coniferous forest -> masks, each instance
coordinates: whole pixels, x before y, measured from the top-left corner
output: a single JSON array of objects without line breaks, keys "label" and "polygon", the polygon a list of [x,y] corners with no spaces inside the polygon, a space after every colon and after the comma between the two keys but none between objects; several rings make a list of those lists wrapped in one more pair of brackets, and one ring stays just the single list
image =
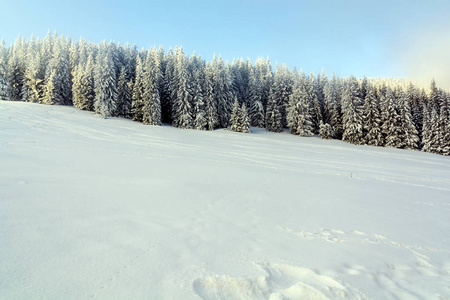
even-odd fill
[{"label": "coniferous forest", "polygon": [[302,71],[288,69],[286,65],[273,67],[268,59],[258,58],[254,64],[248,59],[234,59],[231,63],[216,56],[209,63],[196,54],[186,55],[181,48],[169,49],[167,53],[162,47],[138,51],[136,46],[122,45],[113,42],[96,44],[81,39],[77,42],[55,34],[49,34],[43,39],[31,39],[27,41],[20,37],[8,48],[3,41],[0,45],[0,100],[24,101],[52,105],[72,105],[77,108],[94,112],[104,118],[120,116],[150,125],[160,125],[164,122],[180,128],[203,130],[231,127],[232,131],[249,132],[250,126],[265,128],[269,131],[280,132],[287,127],[293,135],[310,136],[317,134],[324,139],[339,139],[356,145],[368,145],[420,150],[450,156],[450,94],[438,88],[433,80],[428,92],[402,80],[356,78],[352,76],[345,78],[333,75],[329,77],[324,73],[307,75]]}]

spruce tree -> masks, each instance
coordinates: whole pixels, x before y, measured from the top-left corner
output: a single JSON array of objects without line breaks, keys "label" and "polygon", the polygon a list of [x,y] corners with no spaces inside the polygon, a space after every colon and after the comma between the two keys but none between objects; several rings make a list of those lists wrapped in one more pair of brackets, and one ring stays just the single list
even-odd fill
[{"label": "spruce tree", "polygon": [[435,153],[440,153],[440,140],[439,115],[432,105],[427,109],[427,114],[424,114],[424,126],[423,135],[424,137],[423,142],[424,144],[422,150],[426,152]]},{"label": "spruce tree", "polygon": [[[317,81],[313,73],[311,73],[306,83],[307,92],[311,103],[310,108],[311,119],[314,133],[319,133],[320,124],[323,120],[322,105],[317,95],[321,95],[321,90],[320,92],[317,85]],[[301,74],[301,78],[305,75]]]},{"label": "spruce tree", "polygon": [[402,136],[401,127],[401,122],[400,117],[398,111],[398,107],[396,99],[391,89],[387,88],[384,96],[381,101],[381,109],[382,133],[384,141],[384,146],[397,148],[401,146],[401,134]]},{"label": "spruce tree", "polygon": [[322,139],[332,139],[334,135],[334,131],[333,127],[329,124],[327,123],[323,123],[323,121],[320,125],[319,134],[320,135]]},{"label": "spruce tree", "polygon": [[23,79],[25,70],[24,59],[23,57],[25,49],[25,43],[23,39],[19,36],[16,40],[13,46],[9,48],[8,63],[8,71],[7,69],[9,84],[9,89],[10,93],[9,98],[12,100],[21,100],[22,98],[21,96],[23,83]]},{"label": "spruce tree", "polygon": [[192,92],[190,91],[192,87],[188,77],[187,62],[185,57],[183,56],[178,58],[177,65],[177,73],[178,89],[176,95],[176,99],[173,105],[173,126],[180,128],[189,129],[193,128],[192,103]]},{"label": "spruce tree", "polygon": [[53,55],[46,70],[46,76],[44,92],[42,103],[46,104],[65,105],[72,105],[72,86],[69,63],[69,57],[65,42],[62,37],[55,40],[55,44],[53,46]]},{"label": "spruce tree", "polygon": [[245,103],[243,103],[240,111],[239,118],[239,131],[243,133],[249,133],[250,131],[250,124],[247,109]]},{"label": "spruce tree", "polygon": [[260,82],[256,76],[254,70],[250,68],[249,75],[249,85],[247,91],[247,101],[246,101],[249,105],[249,117],[251,125],[257,127],[264,128],[264,108],[261,99],[262,94]]},{"label": "spruce tree", "polygon": [[111,117],[117,115],[117,105],[116,101],[117,97],[116,76],[115,68],[113,60],[108,50],[104,46],[103,42],[103,51],[98,58],[97,63],[95,67],[95,81],[94,79],[95,92],[94,109],[95,113],[103,118]]},{"label": "spruce tree", "polygon": [[230,123],[231,121],[231,126],[230,130],[235,132],[239,132],[240,130],[240,108],[239,103],[237,97],[235,97],[235,99],[232,112],[231,114]]},{"label": "spruce tree", "polygon": [[331,80],[327,81],[324,87],[324,117],[325,123],[329,123],[334,130],[334,134],[333,138],[341,139],[342,133],[342,116],[340,104],[339,93],[339,88],[338,81],[333,73]]},{"label": "spruce tree", "polygon": [[374,90],[372,86],[366,86],[366,94],[363,109],[363,123],[364,143],[368,145],[377,146],[382,145],[381,120],[379,102],[375,95]]},{"label": "spruce tree", "polygon": [[297,82],[289,101],[288,124],[291,134],[303,136],[309,136],[313,135],[313,131],[310,112],[310,105],[309,96],[307,90],[305,78],[301,77]]},{"label": "spruce tree", "polygon": [[118,80],[117,87],[117,99],[116,101],[118,105],[118,114],[123,117],[128,118],[131,116],[131,100],[132,102],[131,92],[129,86],[129,82],[127,79],[126,67],[122,67]]},{"label": "spruce tree", "polygon": [[407,96],[400,87],[397,92],[397,98],[400,122],[399,126],[401,127],[400,141],[399,148],[412,149],[417,149],[419,145],[419,134],[413,121],[412,113],[408,96]]},{"label": "spruce tree", "polygon": [[357,81],[352,75],[346,85],[342,98],[343,127],[343,133],[342,140],[350,143],[358,145],[363,144],[363,124],[361,108],[361,100],[359,97],[359,87]]},{"label": "spruce tree", "polygon": [[194,104],[194,129],[201,130],[206,130],[208,123],[206,117],[204,98],[203,86],[205,85],[204,70],[200,68],[194,71],[194,76],[196,84],[194,88],[194,96],[193,100]]},{"label": "spruce tree", "polygon": [[207,64],[205,69],[204,88],[203,86],[204,94],[204,106],[205,118],[207,123],[206,128],[209,130],[213,130],[218,123],[218,116],[216,103],[214,102],[213,79],[214,73],[211,65]]},{"label": "spruce tree", "polygon": [[136,67],[134,85],[132,91],[132,99],[131,114],[134,121],[142,122],[143,118],[143,110],[144,102],[143,104],[144,82],[144,73],[142,60],[139,53],[136,58]]},{"label": "spruce tree", "polygon": [[439,147],[437,152],[442,155],[446,155],[446,156],[450,155],[450,114],[449,99],[449,95],[441,91],[441,99],[442,99],[439,117],[438,124],[438,129],[437,136]]},{"label": "spruce tree", "polygon": [[143,115],[143,123],[147,125],[162,125],[161,119],[161,115],[160,92],[158,87],[159,71],[159,67],[156,63],[157,61],[156,52],[149,51],[145,60],[144,69],[145,69],[143,78],[144,80],[144,89],[142,94],[143,108],[142,107]]},{"label": "spruce tree", "polygon": [[9,100],[10,93],[10,89],[7,70],[8,70],[7,63],[7,52],[6,52],[4,40],[3,39],[0,43],[0,100]]},{"label": "spruce tree", "polygon": [[273,89],[271,89],[269,96],[268,104],[266,114],[266,130],[273,132],[282,132],[283,129],[282,124],[282,118],[278,104],[277,100],[276,95],[273,91]]}]

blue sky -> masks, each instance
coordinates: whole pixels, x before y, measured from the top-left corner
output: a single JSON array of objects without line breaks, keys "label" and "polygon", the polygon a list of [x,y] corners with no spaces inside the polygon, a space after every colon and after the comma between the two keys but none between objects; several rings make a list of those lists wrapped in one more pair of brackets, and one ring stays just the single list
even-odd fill
[{"label": "blue sky", "polygon": [[[397,77],[424,75],[423,68],[427,67],[429,72],[446,73],[441,58],[435,54],[446,56],[450,49],[450,0],[408,1],[384,1],[325,0],[321,1],[262,0],[192,1],[173,0],[147,1],[132,0],[128,1],[65,1],[47,0],[37,1],[16,0],[1,1],[0,36],[10,45],[19,34],[28,39],[33,32],[36,37],[44,37],[48,30],[69,36],[76,41],[81,36],[90,41],[113,40],[117,42],[135,44],[140,48],[163,45],[166,50],[171,46],[182,46],[189,55],[194,51],[208,61],[215,53],[230,61],[233,57],[250,57],[253,63],[258,56],[269,57],[272,62],[287,63],[290,68],[297,66],[307,72],[320,72],[323,67],[328,74],[335,73],[342,76]],[[429,42],[432,35],[443,42],[435,43]],[[426,55],[434,56],[432,64],[425,59]],[[411,67],[416,63],[425,67]]]}]

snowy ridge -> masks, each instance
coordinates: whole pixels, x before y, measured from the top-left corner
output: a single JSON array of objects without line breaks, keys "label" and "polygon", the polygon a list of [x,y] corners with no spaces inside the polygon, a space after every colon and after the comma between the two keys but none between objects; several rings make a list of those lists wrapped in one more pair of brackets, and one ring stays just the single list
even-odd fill
[{"label": "snowy ridge", "polygon": [[122,118],[101,119],[88,112],[71,107],[0,101],[0,224],[0,299],[308,299],[450,299],[450,220],[450,161],[448,157],[418,151],[353,145],[337,140],[322,140],[315,137],[303,138],[287,133],[273,133],[251,127],[252,134],[246,135],[223,130],[208,131],[182,130],[168,126],[147,126]]}]

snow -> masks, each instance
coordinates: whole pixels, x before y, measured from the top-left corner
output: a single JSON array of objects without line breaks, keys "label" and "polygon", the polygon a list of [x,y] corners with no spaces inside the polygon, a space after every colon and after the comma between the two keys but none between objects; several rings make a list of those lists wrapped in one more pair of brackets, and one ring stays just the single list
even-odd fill
[{"label": "snow", "polygon": [[0,101],[0,299],[344,299],[450,299],[450,158],[423,152],[353,145],[335,140],[322,140],[316,137],[303,138],[285,133],[272,133],[252,127],[252,134],[234,133],[226,130],[202,131],[176,129],[170,126],[147,126],[121,118],[102,119],[90,113],[67,107]]}]

